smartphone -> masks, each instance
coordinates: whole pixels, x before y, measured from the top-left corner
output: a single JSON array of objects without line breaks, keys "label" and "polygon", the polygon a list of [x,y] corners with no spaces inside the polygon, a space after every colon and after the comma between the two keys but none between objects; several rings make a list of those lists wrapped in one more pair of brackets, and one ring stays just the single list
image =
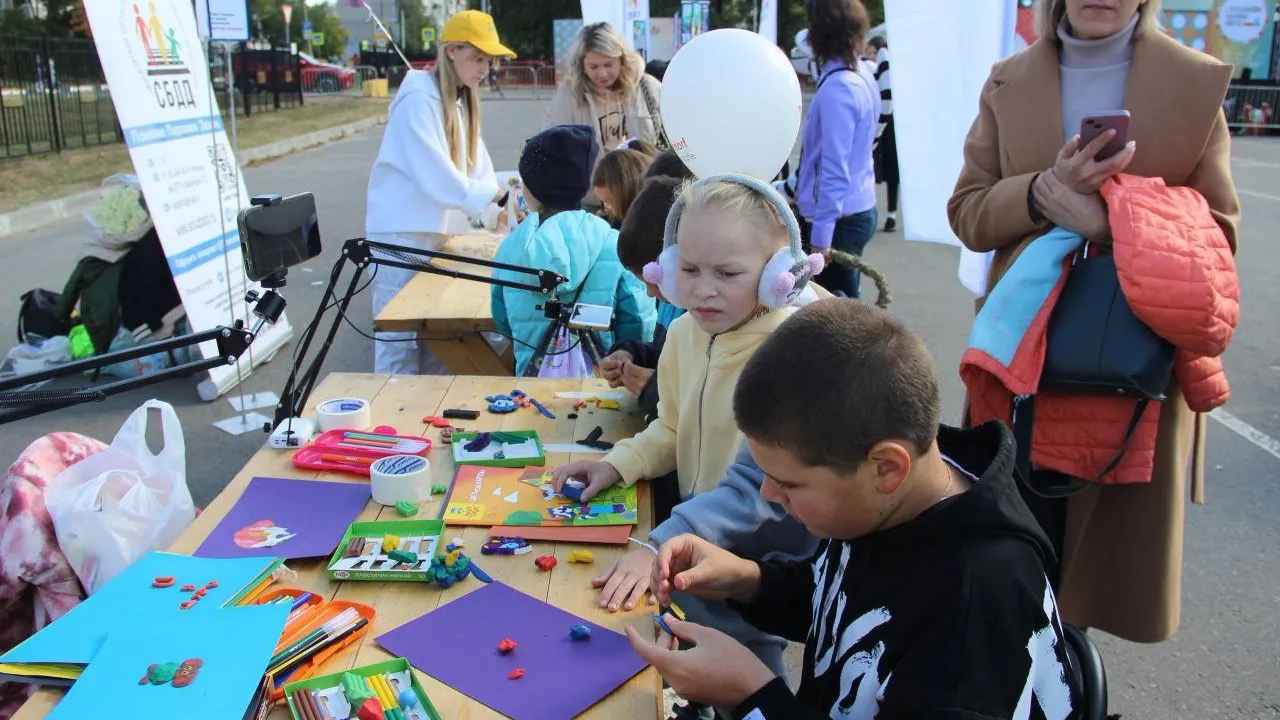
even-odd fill
[{"label": "smartphone", "polygon": [[1095,160],[1100,161],[1108,159],[1122,150],[1128,141],[1128,135],[1131,116],[1128,110],[1104,112],[1087,115],[1081,121],[1079,148],[1083,148],[1108,130],[1113,129],[1117,132],[1095,156]]},{"label": "smartphone", "polygon": [[251,281],[258,282],[280,271],[315,257],[321,253],[321,239],[314,196],[309,192],[285,198],[274,196],[255,198],[253,206],[241,211],[238,216],[238,227],[246,275]]}]

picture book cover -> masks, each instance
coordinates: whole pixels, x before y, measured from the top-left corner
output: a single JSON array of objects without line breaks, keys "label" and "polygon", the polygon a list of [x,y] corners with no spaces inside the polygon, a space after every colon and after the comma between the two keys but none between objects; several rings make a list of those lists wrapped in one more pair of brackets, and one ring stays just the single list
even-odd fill
[{"label": "picture book cover", "polygon": [[0,674],[22,681],[40,683],[49,682],[49,676],[38,672],[27,676],[8,665],[51,664],[86,665],[92,661],[109,634],[121,628],[133,628],[170,615],[197,627],[205,614],[219,612],[246,589],[256,584],[280,564],[277,558],[208,559],[151,551],[66,614],[0,657]]},{"label": "picture book cover", "polygon": [[90,718],[105,720],[144,717],[225,720],[242,718],[253,701],[289,611],[288,605],[266,605],[223,609],[184,616],[172,614],[156,616],[144,622],[118,627],[108,636],[92,662],[48,716],[50,720]]},{"label": "picture book cover", "polygon": [[441,517],[447,525],[575,527],[581,526],[632,525],[637,522],[638,494],[635,485],[628,488],[610,487],[584,504],[556,494],[551,485],[551,469],[539,466],[512,468],[458,465]]}]

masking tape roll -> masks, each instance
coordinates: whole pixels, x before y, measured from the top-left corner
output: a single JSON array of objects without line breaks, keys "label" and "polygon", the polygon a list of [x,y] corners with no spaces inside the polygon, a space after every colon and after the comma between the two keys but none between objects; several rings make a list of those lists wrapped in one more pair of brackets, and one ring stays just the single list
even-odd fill
[{"label": "masking tape roll", "polygon": [[370,466],[370,480],[372,497],[374,501],[387,506],[393,506],[398,502],[420,503],[428,497],[430,464],[427,458],[415,455],[396,455],[379,459]]},{"label": "masking tape roll", "polygon": [[337,398],[320,403],[317,407],[318,427],[321,432],[343,429],[348,430],[363,430],[368,428],[372,425],[372,421],[369,403],[363,399],[355,398]]}]

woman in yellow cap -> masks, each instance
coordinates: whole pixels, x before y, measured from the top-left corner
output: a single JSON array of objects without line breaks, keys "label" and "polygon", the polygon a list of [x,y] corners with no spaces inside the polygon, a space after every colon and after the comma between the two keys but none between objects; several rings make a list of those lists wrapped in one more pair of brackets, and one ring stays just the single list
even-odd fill
[{"label": "woman in yellow cap", "polygon": [[[478,87],[487,76],[495,57],[516,57],[513,52],[501,44],[491,15],[469,9],[453,16],[443,28],[436,68],[432,72],[409,71],[389,108],[389,119],[378,156],[371,170],[367,198],[366,235],[371,240],[422,249],[440,249],[449,233],[465,227],[465,218],[476,218],[505,195],[495,177],[492,163],[481,136],[481,114]],[[375,372],[419,375],[423,362],[413,333],[377,333],[375,348]],[[373,282],[373,312],[375,316],[413,276],[413,271],[381,266]]]}]

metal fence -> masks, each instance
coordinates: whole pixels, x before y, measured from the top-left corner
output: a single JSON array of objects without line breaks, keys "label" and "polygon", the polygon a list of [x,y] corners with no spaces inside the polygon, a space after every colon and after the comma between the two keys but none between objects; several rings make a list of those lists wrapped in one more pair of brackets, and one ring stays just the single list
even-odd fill
[{"label": "metal fence", "polygon": [[93,43],[85,40],[57,40],[45,37],[22,37],[0,36],[0,157],[36,154],[117,142],[123,138]]},{"label": "metal fence", "polygon": [[1229,125],[1234,130],[1243,134],[1276,134],[1280,127],[1280,85],[1248,84],[1231,84],[1223,103],[1223,109]]},{"label": "metal fence", "polygon": [[[91,40],[0,35],[0,159],[39,154],[120,142],[124,139],[95,47]],[[246,116],[265,111],[302,105],[304,76],[298,56],[283,50],[237,50],[231,54],[235,76],[236,113]],[[219,106],[225,114],[230,105],[226,75],[226,57],[220,47],[210,51],[210,75]]]}]

